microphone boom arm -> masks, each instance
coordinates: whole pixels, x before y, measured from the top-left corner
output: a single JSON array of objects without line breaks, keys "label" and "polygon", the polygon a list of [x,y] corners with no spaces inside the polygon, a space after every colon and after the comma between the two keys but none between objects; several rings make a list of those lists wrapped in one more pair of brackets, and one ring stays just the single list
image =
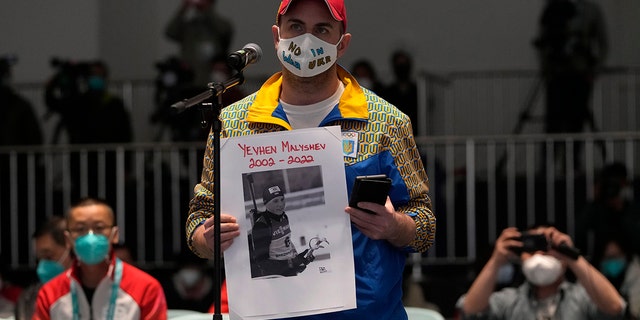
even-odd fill
[{"label": "microphone boom arm", "polygon": [[238,72],[229,79],[223,82],[212,82],[207,85],[208,90],[197,95],[191,98],[185,99],[174,104],[170,106],[179,113],[183,112],[195,105],[199,104],[213,96],[219,96],[227,90],[232,87],[243,84],[245,79],[242,72]]}]

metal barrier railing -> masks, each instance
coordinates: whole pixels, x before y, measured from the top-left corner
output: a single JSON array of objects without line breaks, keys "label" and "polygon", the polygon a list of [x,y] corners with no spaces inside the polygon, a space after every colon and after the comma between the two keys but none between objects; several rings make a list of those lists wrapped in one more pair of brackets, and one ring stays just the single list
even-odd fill
[{"label": "metal barrier railing", "polygon": [[[640,132],[620,132],[576,135],[535,135],[420,137],[416,140],[423,155],[430,181],[433,204],[437,219],[436,245],[424,255],[413,255],[412,260],[418,268],[423,263],[469,262],[476,259],[484,244],[493,242],[503,227],[511,226],[525,227],[541,221],[553,222],[573,235],[576,213],[591,196],[596,173],[604,164],[616,161],[624,163],[635,182],[639,183]],[[64,214],[73,200],[89,194],[105,198],[114,206],[122,240],[132,249],[141,265],[156,265],[164,263],[186,248],[184,237],[184,225],[193,187],[199,181],[204,142],[190,143],[158,143],[148,144],[53,146],[0,148],[0,250],[13,266],[34,265],[35,259],[30,238],[38,222],[49,216]],[[640,189],[635,187],[636,198]]]},{"label": "metal barrier railing", "polygon": [[[640,155],[640,132],[607,133],[570,135],[532,135],[425,137],[418,137],[417,141],[424,155],[427,172],[430,178],[432,200],[437,219],[436,245],[425,254],[414,254],[409,258],[414,267],[414,279],[419,280],[423,274],[421,266],[443,264],[470,264],[490,254],[491,246],[504,228],[511,226],[525,228],[538,223],[551,223],[575,237],[577,217],[587,202],[593,200],[594,182],[599,171],[606,163],[621,162],[626,166],[633,191],[629,195],[638,199],[640,195],[640,164],[637,160]],[[583,248],[585,253],[593,248]]]},{"label": "metal barrier railing", "polygon": [[[505,71],[488,71],[456,72],[439,75],[422,71],[417,78],[419,107],[415,125],[419,135],[495,135],[521,133],[544,133],[544,99],[545,91],[537,72],[532,70],[507,70]],[[588,131],[600,132],[633,131],[640,130],[640,88],[640,67],[611,67],[605,69],[595,80],[590,106],[592,111],[595,128],[586,127]]]},{"label": "metal barrier railing", "polygon": [[[416,78],[418,86],[418,119],[413,119],[418,135],[424,136],[477,135],[496,135],[520,133],[543,133],[544,99],[544,89],[540,85],[537,72],[532,70],[455,72],[441,75],[425,72],[419,73]],[[595,81],[591,105],[597,132],[640,131],[640,88],[640,67],[612,67],[604,70]],[[111,81],[110,90],[122,98],[131,116],[135,142],[170,141],[162,123],[154,123],[150,117],[158,110],[155,101],[155,84],[153,80]],[[33,105],[43,127],[47,143],[58,143],[49,140],[59,119],[57,113],[50,113],[44,102],[44,83],[24,83],[15,85],[16,90]],[[249,77],[241,87],[246,93],[255,92],[268,75]]]},{"label": "metal barrier railing", "polygon": [[[542,92],[533,90],[537,80],[535,71],[456,72],[443,76],[422,72],[418,77],[419,98],[418,119],[414,119],[431,182],[438,223],[437,245],[424,257],[414,255],[415,263],[428,259],[429,263],[475,259],[478,249],[476,242],[493,241],[502,226],[517,224],[521,225],[539,219],[538,212],[544,212],[543,218],[560,220],[570,233],[573,229],[572,220],[580,206],[590,196],[595,173],[605,162],[620,161],[626,163],[633,177],[638,173],[638,133],[640,125],[640,68],[610,68],[597,79],[591,105],[599,133],[575,135],[542,135],[542,124],[534,123],[514,136],[514,129],[527,103],[532,103],[532,118],[541,118]],[[73,200],[82,195],[91,194],[103,197],[113,203],[123,230],[122,235],[136,253],[141,263],[161,263],[184,248],[183,223],[192,189],[199,178],[204,143],[171,143],[165,127],[149,120],[156,109],[154,98],[155,89],[153,80],[112,81],[111,90],[122,97],[134,123],[134,142],[160,142],[117,145],[64,146],[49,140],[57,123],[56,114],[48,114],[44,101],[44,84],[18,84],[16,90],[33,104],[42,123],[46,143],[57,144],[38,147],[0,148],[0,253],[14,265],[34,264],[30,237],[38,221],[55,214],[63,214]],[[242,86],[246,92],[255,91],[265,77],[254,77]],[[558,145],[564,145],[566,157],[554,157]]]},{"label": "metal barrier railing", "polygon": [[199,179],[204,143],[192,143],[62,146],[0,148],[0,251],[15,265],[34,264],[33,248],[30,239],[38,222],[53,215],[64,215],[72,202],[83,196],[92,195],[106,199],[113,205],[122,238],[137,255],[137,259],[144,263],[160,263],[173,258],[172,254],[177,253],[184,249],[184,226],[188,202],[193,187]]}]

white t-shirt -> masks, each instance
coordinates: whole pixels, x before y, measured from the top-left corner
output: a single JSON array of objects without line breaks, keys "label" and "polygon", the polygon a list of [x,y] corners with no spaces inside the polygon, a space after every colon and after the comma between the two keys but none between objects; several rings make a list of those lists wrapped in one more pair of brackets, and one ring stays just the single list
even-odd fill
[{"label": "white t-shirt", "polygon": [[309,105],[294,105],[286,103],[280,99],[280,104],[281,104],[293,129],[298,129],[318,127],[320,123],[331,111],[338,103],[341,96],[344,91],[344,85],[340,84],[333,95],[322,101]]}]

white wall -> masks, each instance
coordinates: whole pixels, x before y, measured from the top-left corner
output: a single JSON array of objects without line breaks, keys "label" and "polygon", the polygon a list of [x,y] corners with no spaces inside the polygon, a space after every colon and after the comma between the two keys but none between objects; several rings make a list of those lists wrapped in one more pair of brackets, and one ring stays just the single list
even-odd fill
[{"label": "white wall", "polygon": [[99,25],[96,18],[98,10],[97,1],[73,0],[51,1],[22,0],[18,1],[3,1],[0,7],[0,54],[17,54],[19,59],[18,63],[13,69],[15,81],[43,81],[52,71],[48,61],[55,56],[64,58],[83,59],[90,59],[100,56],[98,41],[98,31]]},{"label": "white wall", "polygon": [[[369,57],[375,64],[381,76],[389,75],[389,56],[394,49],[401,47],[413,52],[416,60],[416,69],[443,72],[466,70],[525,68],[535,68],[535,57],[530,42],[536,31],[537,20],[544,0],[493,0],[471,1],[421,0],[346,0],[349,17],[349,30],[353,35],[351,47],[341,63],[345,66],[362,57]],[[179,4],[180,0],[69,0],[47,1],[22,0],[18,1],[4,1],[0,8],[0,53],[17,53],[20,60],[14,71],[14,82],[43,82],[52,72],[48,60],[54,55],[78,60],[98,58],[104,59],[111,65],[113,79],[150,78],[155,74],[154,63],[177,51],[176,45],[167,41],[163,34],[164,26]],[[247,70],[246,76],[268,74],[278,69],[269,28],[274,23],[277,0],[218,0],[217,10],[234,21],[236,32],[232,46],[239,49],[248,42],[258,43],[264,51],[263,61]],[[633,0],[599,1],[606,15],[611,43],[610,65],[640,65],[640,1]]]}]

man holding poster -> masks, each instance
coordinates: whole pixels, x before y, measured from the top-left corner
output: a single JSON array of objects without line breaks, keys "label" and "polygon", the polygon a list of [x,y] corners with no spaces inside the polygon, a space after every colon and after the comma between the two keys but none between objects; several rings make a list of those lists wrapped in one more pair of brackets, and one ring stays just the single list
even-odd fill
[{"label": "man holding poster", "polygon": [[[272,132],[322,127],[339,126],[341,138],[347,192],[350,192],[356,176],[385,174],[391,181],[391,187],[385,205],[368,202],[358,202],[359,209],[344,205],[351,222],[357,308],[301,317],[298,319],[408,319],[402,303],[402,276],[407,252],[425,252],[434,243],[436,222],[428,194],[428,179],[413,137],[410,119],[395,107],[360,85],[345,69],[336,64],[337,59],[345,53],[352,36],[346,32],[347,20],[344,0],[283,0],[280,4],[272,31],[277,56],[283,69],[265,82],[259,91],[222,110],[222,138],[237,137]],[[196,186],[186,225],[186,234],[189,247],[198,255],[205,258],[213,258],[213,152],[213,138],[209,136],[201,182]],[[221,212],[221,249],[227,251],[234,241],[246,240],[245,229],[240,227],[237,213]]]}]

